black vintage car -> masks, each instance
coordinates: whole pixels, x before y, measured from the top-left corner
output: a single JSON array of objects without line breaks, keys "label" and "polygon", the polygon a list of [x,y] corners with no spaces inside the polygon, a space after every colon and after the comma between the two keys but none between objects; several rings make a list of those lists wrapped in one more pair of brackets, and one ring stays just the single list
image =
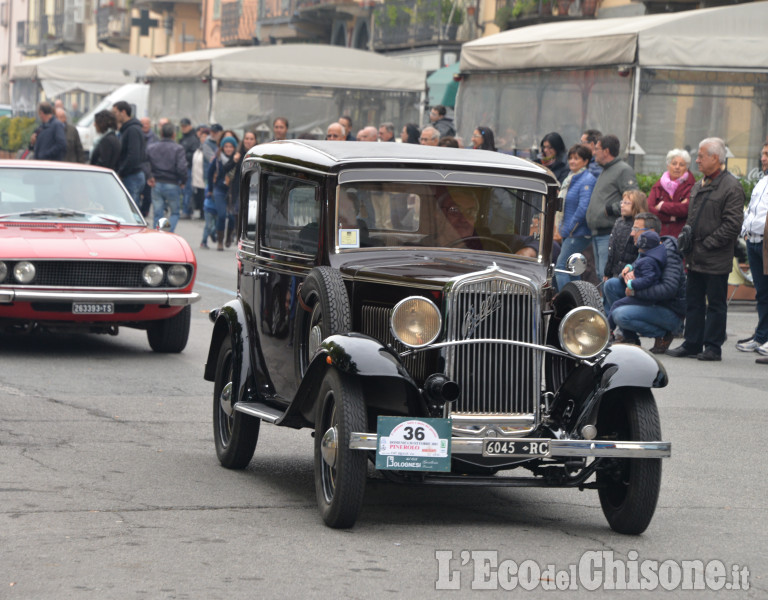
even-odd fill
[{"label": "black vintage car", "polygon": [[[557,181],[547,169],[500,153],[396,144],[290,141],[256,146],[245,157],[239,212],[238,297],[210,314],[214,324],[205,377],[214,383],[213,421],[216,452],[223,467],[246,468],[253,455],[262,421],[282,427],[314,429],[316,495],[322,517],[330,527],[352,527],[361,509],[369,461],[382,476],[395,481],[426,484],[596,488],[608,523],[615,531],[637,535],[647,528],[655,509],[661,481],[661,459],[671,455],[671,443],[661,441],[660,421],[651,389],[667,385],[667,373],[652,355],[635,346],[609,344],[609,332],[598,290],[586,282],[572,281],[556,294],[553,288],[553,227],[559,205]],[[583,256],[569,258],[570,273],[583,271]]]}]

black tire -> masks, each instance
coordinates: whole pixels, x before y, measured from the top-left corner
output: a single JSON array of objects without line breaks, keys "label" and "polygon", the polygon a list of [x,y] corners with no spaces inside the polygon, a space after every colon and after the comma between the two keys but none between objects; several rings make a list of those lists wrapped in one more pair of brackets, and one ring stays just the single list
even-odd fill
[{"label": "black tire", "polygon": [[147,336],[149,344],[153,351],[164,353],[178,353],[184,350],[188,340],[191,320],[191,308],[188,304],[176,315],[167,319],[150,322],[147,328]]},{"label": "black tire", "polygon": [[[332,368],[326,374],[319,391],[315,424],[314,447],[314,471],[317,502],[322,517],[326,525],[333,528],[348,528],[354,525],[362,506],[367,472],[367,452],[349,449],[350,432],[366,432],[366,410],[360,385],[356,380],[344,376]],[[330,428],[335,428],[337,442],[332,466],[322,456],[323,437]]]},{"label": "black tire", "polygon": [[[579,280],[568,282],[553,300],[554,314],[550,320],[547,335],[547,344],[552,346],[559,347],[558,331],[561,320],[573,309],[582,306],[592,307],[604,313],[604,308],[601,296],[595,285],[585,281]],[[546,353],[545,358],[545,369],[547,390],[556,391],[565,380],[568,374],[578,363],[573,359]]]},{"label": "black tire", "polygon": [[231,409],[233,395],[238,387],[237,366],[230,337],[226,336],[222,342],[217,358],[213,400],[213,431],[217,456],[222,466],[231,469],[242,469],[248,465],[254,453],[258,438],[261,420]]},{"label": "black tire", "polygon": [[[611,459],[608,468],[598,470],[597,481],[600,486],[598,492],[603,512],[611,528],[618,533],[633,535],[641,534],[648,526],[654,514],[660,490],[662,469],[662,459]],[[641,388],[622,388],[606,395],[602,400],[597,426],[601,439],[611,439],[637,441],[661,441],[661,427],[656,403],[650,390]]]},{"label": "black tire", "polygon": [[349,301],[341,274],[329,267],[323,266],[312,269],[301,287],[300,294],[301,299],[308,310],[299,305],[294,333],[295,363],[297,379],[302,379],[320,341],[334,334],[345,333],[351,329],[351,313]]}]

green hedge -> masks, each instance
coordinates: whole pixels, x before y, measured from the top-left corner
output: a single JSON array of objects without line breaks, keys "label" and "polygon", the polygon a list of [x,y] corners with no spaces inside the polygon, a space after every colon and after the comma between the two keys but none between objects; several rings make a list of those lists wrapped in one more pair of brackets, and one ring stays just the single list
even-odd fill
[{"label": "green hedge", "polygon": [[28,145],[31,136],[37,126],[35,118],[25,117],[2,117],[0,120],[0,150],[4,150],[10,152],[15,152]]}]

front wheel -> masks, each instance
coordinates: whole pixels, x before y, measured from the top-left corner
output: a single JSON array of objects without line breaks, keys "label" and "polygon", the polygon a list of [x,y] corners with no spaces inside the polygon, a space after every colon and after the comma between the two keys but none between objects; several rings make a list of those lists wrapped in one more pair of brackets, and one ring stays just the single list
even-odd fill
[{"label": "front wheel", "polygon": [[234,410],[233,406],[236,400],[239,378],[235,377],[236,367],[231,339],[228,335],[223,341],[218,352],[213,399],[213,431],[217,456],[222,466],[232,469],[242,469],[248,465],[254,453],[260,429],[260,420],[256,418]]},{"label": "front wheel", "polygon": [[184,349],[187,343],[189,335],[191,319],[191,308],[188,304],[176,315],[167,319],[150,322],[147,328],[147,335],[148,341],[153,351],[163,353],[179,353]]},{"label": "front wheel", "polygon": [[331,528],[348,528],[353,526],[362,507],[367,467],[367,457],[364,451],[349,449],[350,433],[366,431],[366,411],[360,386],[357,381],[341,375],[335,370],[329,370],[320,387],[315,424],[314,447],[314,467],[317,502],[324,522]]},{"label": "front wheel", "polygon": [[[618,533],[636,535],[642,533],[648,526],[654,514],[660,490],[662,466],[661,459],[616,459],[606,461],[607,467],[598,471],[597,477],[599,498],[603,512],[611,528]],[[602,400],[597,424],[598,432],[606,432],[599,439],[609,439],[639,441],[656,441],[661,439],[660,419],[655,401],[650,390],[639,388],[626,388],[607,394]]]}]

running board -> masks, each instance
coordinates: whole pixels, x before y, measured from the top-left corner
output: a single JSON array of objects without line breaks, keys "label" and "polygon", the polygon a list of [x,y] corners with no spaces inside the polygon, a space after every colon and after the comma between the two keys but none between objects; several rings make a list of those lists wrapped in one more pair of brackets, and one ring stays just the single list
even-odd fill
[{"label": "running board", "polygon": [[243,402],[237,402],[234,406],[234,410],[258,418],[271,424],[276,423],[284,414],[284,412],[278,409],[259,402],[253,402],[249,403]]}]

